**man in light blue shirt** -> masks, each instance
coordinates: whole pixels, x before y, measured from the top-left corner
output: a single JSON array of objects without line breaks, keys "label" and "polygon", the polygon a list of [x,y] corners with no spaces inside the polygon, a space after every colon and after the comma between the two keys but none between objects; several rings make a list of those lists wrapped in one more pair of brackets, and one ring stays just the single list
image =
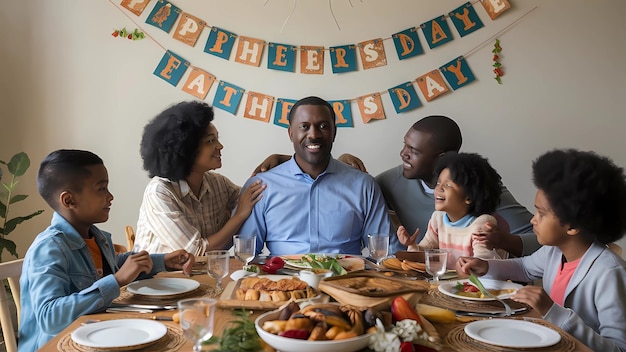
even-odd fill
[{"label": "man in light blue shirt", "polygon": [[[332,158],[331,152],[336,133],[335,114],[331,105],[323,99],[316,97],[307,97],[295,103],[288,116],[290,123],[288,130],[295,151],[294,158],[266,172],[258,174],[247,181],[243,189],[259,178],[267,187],[260,201],[254,206],[252,213],[239,230],[240,235],[257,234],[257,255],[266,244],[272,255],[311,253],[332,253],[361,254],[362,249],[367,243],[367,235],[371,233],[393,233],[384,198],[373,177]],[[397,236],[389,236],[396,240]]]}]

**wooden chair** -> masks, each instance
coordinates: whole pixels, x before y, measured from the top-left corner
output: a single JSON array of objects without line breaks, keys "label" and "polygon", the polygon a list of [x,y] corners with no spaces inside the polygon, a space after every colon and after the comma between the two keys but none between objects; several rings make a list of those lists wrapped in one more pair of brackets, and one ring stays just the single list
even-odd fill
[{"label": "wooden chair", "polygon": [[2,287],[0,287],[0,324],[2,328],[2,332],[4,337],[4,341],[7,352],[17,352],[17,339],[15,334],[13,317],[9,302],[4,285],[4,280],[7,279],[16,308],[17,314],[17,324],[19,327],[20,312],[21,308],[20,303],[20,292],[19,279],[21,274],[24,258],[7,262],[0,263],[0,282],[2,282]]},{"label": "wooden chair", "polygon": [[126,226],[125,229],[127,241],[127,246],[128,250],[133,251],[135,240],[135,234],[132,226]]},{"label": "wooden chair", "polygon": [[608,246],[607,247],[615,253],[619,255],[620,256],[622,256],[622,247],[615,243],[610,243],[606,245]]},{"label": "wooden chair", "polygon": [[125,246],[118,244],[113,244],[115,253],[117,255],[128,252],[127,248]]}]

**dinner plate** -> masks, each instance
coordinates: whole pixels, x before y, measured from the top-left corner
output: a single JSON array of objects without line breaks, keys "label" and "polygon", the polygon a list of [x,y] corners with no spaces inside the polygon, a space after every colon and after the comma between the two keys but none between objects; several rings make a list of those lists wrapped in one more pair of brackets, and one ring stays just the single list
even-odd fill
[{"label": "dinner plate", "polygon": [[157,278],[153,279],[149,279],[136,281],[126,286],[129,293],[130,292],[138,295],[153,296],[175,296],[189,292],[198,288],[200,284],[196,280],[180,278]]},{"label": "dinner plate", "polygon": [[[286,266],[298,269],[310,269],[311,267],[310,263],[306,262],[301,259],[305,254],[295,254],[291,255],[284,255],[280,256],[285,262]],[[331,254],[325,254],[313,253],[315,256],[322,257],[322,256],[335,258],[338,259],[349,257],[352,257],[348,255],[338,254],[329,253]]]},{"label": "dinner plate", "polygon": [[109,349],[118,351],[139,349],[154,343],[166,335],[167,331],[167,327],[162,323],[145,319],[117,319],[88,324],[78,328],[71,333],[71,337],[73,341],[80,345],[92,348],[101,349]]},{"label": "dinner plate", "polygon": [[527,321],[522,320],[504,319],[490,319],[477,321],[467,324],[464,329],[465,333],[470,337],[476,340],[490,344],[499,346],[517,348],[535,348],[552,346],[559,342],[561,338],[560,334],[556,331],[542,325]]},{"label": "dinner plate", "polygon": [[[457,298],[466,300],[485,301],[492,301],[496,299],[489,297],[479,298],[481,297],[470,297],[457,294],[457,290],[456,287],[457,283],[471,282],[467,279],[462,280],[454,280],[442,283],[438,287],[439,291],[446,295]],[[481,278],[480,281],[482,282],[486,289],[498,290],[507,289],[511,289],[518,290],[524,286],[514,283],[505,281],[486,279]],[[503,299],[510,297],[513,293],[508,293],[497,296],[498,298]]]}]

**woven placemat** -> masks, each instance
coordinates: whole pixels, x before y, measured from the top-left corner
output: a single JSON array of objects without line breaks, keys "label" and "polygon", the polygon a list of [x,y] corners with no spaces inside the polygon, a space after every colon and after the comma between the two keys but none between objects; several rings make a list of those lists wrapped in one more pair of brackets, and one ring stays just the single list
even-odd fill
[{"label": "woven placemat", "polygon": [[556,344],[551,346],[538,348],[511,348],[493,345],[475,340],[467,335],[464,330],[465,324],[459,325],[448,332],[445,338],[445,343],[450,347],[458,351],[471,352],[498,352],[506,350],[507,351],[532,351],[541,352],[545,351],[556,352],[567,352],[574,351],[576,345],[574,340],[561,329],[553,325],[543,321],[532,321],[535,323],[543,325],[556,331],[561,335],[561,340]]},{"label": "woven placemat", "polygon": [[58,351],[95,352],[93,351],[126,351],[130,350],[139,352],[144,351],[156,352],[177,351],[186,343],[186,341],[178,325],[163,324],[167,327],[167,334],[156,342],[148,345],[142,348],[134,349],[121,348],[119,349],[96,349],[78,344],[73,341],[70,332],[61,338],[57,345]]},{"label": "woven placemat", "polygon": [[215,287],[204,284],[200,284],[199,287],[189,292],[179,295],[174,298],[170,297],[166,298],[162,298],[143,295],[137,295],[129,292],[125,286],[120,289],[120,296],[113,301],[113,303],[122,304],[148,304],[171,305],[176,305],[179,300],[188,297],[204,297],[215,298],[219,297],[221,291],[217,291]]},{"label": "woven placemat", "polygon": [[[502,304],[497,301],[483,301],[459,299],[443,294],[437,288],[429,290],[428,294],[422,296],[420,303],[428,304],[453,310],[460,310],[480,313],[485,312],[489,312],[501,310],[504,311]],[[525,304],[508,299],[505,299],[506,303],[513,309],[524,308],[529,308]]]}]

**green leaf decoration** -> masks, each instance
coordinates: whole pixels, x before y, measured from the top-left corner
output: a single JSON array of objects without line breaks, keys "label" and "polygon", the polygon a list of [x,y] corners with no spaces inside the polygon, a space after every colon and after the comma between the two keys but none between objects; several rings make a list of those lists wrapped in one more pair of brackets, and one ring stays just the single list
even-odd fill
[{"label": "green leaf decoration", "polygon": [[13,175],[17,177],[22,177],[30,165],[30,160],[26,153],[22,152],[14,155],[11,159],[9,163],[7,164],[9,172]]},{"label": "green leaf decoration", "polygon": [[18,254],[16,250],[16,245],[13,241],[2,238],[0,238],[0,253],[2,253],[2,251],[6,249],[7,251],[15,257],[18,258]]}]

